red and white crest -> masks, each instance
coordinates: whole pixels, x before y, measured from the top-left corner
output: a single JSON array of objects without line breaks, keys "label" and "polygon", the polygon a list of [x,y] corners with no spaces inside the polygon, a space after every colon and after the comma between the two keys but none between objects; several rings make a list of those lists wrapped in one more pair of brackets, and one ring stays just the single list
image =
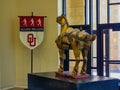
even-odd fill
[{"label": "red and white crest", "polygon": [[33,49],[40,45],[43,40],[44,34],[44,16],[21,16],[19,17],[20,19],[20,39],[23,44],[27,47],[31,49]]}]

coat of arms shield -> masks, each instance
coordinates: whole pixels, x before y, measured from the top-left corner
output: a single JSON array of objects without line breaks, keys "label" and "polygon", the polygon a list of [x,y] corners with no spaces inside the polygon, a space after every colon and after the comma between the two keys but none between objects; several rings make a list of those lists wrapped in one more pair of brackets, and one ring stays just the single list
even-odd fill
[{"label": "coat of arms shield", "polygon": [[20,39],[23,44],[30,49],[33,49],[40,45],[43,40],[44,36],[44,16],[19,16],[20,20]]}]

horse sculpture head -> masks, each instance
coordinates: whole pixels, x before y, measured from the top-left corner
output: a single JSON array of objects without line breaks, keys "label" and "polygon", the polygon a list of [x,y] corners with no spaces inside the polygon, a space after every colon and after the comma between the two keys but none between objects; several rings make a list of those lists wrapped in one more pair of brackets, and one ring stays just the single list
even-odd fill
[{"label": "horse sculpture head", "polygon": [[56,22],[62,25],[67,24],[68,24],[68,22],[65,16],[64,15],[60,15],[62,16],[58,16],[56,19]]}]

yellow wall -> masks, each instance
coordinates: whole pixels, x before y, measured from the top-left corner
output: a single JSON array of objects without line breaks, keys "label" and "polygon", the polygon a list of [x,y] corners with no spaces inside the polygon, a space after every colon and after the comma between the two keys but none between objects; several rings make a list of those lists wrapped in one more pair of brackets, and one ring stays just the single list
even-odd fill
[{"label": "yellow wall", "polygon": [[40,46],[35,49],[34,50],[34,72],[39,72],[56,71],[58,66],[58,60],[57,62],[58,57],[58,53],[57,48],[54,42],[57,36],[57,32],[58,32],[56,20],[57,14],[57,0],[51,0],[53,1],[45,0],[1,0],[0,7],[0,11],[2,11],[2,13],[0,15],[0,39],[1,43],[0,52],[0,69],[1,69],[0,73],[1,77],[0,80],[1,84],[0,87],[6,87],[11,85],[11,86],[15,83],[16,86],[23,86],[27,84],[27,74],[30,73],[30,50],[24,46],[21,42],[19,38],[19,20],[18,16],[31,15],[31,11],[32,13],[33,11],[34,15],[44,15],[48,17],[46,18],[45,19],[45,25],[44,40],[41,44]]},{"label": "yellow wall", "polygon": [[14,0],[1,0],[0,5],[0,9],[1,13],[0,14],[0,70],[1,68],[0,73],[1,75],[0,80],[1,84],[0,82],[0,88],[2,88],[10,86],[14,84],[15,82],[15,77],[14,79],[15,75],[15,51],[14,42],[15,44],[14,39],[14,35],[15,29],[13,23],[14,25],[14,20],[16,19],[15,16],[15,5]]}]

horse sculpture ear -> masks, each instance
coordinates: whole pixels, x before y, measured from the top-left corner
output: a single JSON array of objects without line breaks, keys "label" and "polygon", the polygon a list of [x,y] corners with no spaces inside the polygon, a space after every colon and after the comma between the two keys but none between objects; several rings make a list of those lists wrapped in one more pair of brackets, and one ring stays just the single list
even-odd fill
[{"label": "horse sculpture ear", "polygon": [[83,31],[82,27],[80,27],[80,31]]}]

